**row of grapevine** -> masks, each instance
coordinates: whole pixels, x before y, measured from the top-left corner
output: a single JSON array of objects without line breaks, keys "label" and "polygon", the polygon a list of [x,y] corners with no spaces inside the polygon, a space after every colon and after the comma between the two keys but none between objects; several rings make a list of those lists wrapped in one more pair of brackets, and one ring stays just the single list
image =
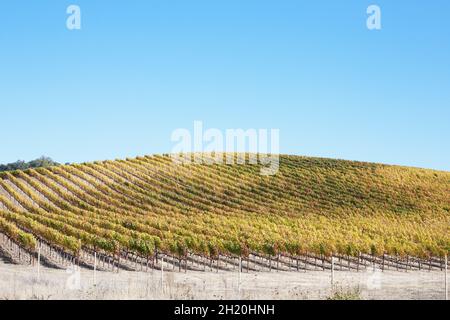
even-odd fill
[{"label": "row of grapevine", "polygon": [[[163,254],[181,269],[183,264],[186,269],[188,260],[197,261],[209,260],[210,264],[222,257],[222,263],[235,264],[232,257],[241,256],[246,259],[249,268],[257,269],[278,256],[278,265],[293,265],[282,256],[294,257],[301,270],[301,258],[313,253],[327,258],[333,255],[345,254],[348,268],[357,268],[360,264],[350,259],[366,254],[375,257],[385,257],[383,265],[395,264],[390,257],[415,257],[427,261],[434,256],[443,256],[449,252],[450,221],[448,196],[449,184],[448,173],[430,172],[425,170],[313,158],[282,156],[279,174],[271,177],[260,176],[260,165],[193,164],[176,165],[169,156],[147,156],[131,159],[34,169],[2,174],[0,178],[0,217],[5,230],[17,229],[16,235],[1,231],[16,240],[19,231],[52,243],[74,256],[81,256],[86,252],[96,252],[100,255],[111,256],[117,265],[136,264],[158,266],[157,257]],[[317,265],[311,260],[306,259],[303,265]]]}]

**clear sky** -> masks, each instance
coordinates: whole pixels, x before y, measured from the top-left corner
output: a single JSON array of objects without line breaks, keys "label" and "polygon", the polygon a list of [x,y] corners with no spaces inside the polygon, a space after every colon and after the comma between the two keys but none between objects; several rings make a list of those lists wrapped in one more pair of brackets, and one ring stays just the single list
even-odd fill
[{"label": "clear sky", "polygon": [[[349,159],[450,170],[450,2],[446,0],[347,1],[228,0],[224,1],[148,0],[113,1],[91,0],[42,0],[38,1],[6,0],[0,4],[0,164],[20,159],[29,160],[45,154],[60,162],[76,162],[130,157],[146,154],[170,152],[174,144],[169,138],[175,128],[192,128],[194,120],[201,120],[207,128],[280,128],[281,153]],[[382,31],[369,31],[366,27],[366,8],[371,4],[380,5],[382,13]],[[80,5],[82,30],[69,31],[66,27],[66,7],[71,4]]]}]

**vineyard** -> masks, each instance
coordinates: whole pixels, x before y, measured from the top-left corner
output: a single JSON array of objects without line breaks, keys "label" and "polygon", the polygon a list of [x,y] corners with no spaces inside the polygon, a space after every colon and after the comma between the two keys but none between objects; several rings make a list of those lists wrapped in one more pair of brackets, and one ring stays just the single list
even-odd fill
[{"label": "vineyard", "polygon": [[281,156],[279,173],[273,176],[261,176],[259,165],[193,164],[175,164],[167,154],[130,159],[58,166],[0,173],[0,253],[17,263],[26,264],[42,263],[57,268],[64,268],[74,263],[84,267],[108,271],[129,270],[147,271],[164,267],[178,271],[197,270],[202,271],[242,269],[256,271],[282,270],[287,271],[331,269],[332,259],[339,270],[356,270],[376,265],[384,269],[443,269],[444,257],[450,250],[450,173],[430,170],[377,164],[295,156]]}]

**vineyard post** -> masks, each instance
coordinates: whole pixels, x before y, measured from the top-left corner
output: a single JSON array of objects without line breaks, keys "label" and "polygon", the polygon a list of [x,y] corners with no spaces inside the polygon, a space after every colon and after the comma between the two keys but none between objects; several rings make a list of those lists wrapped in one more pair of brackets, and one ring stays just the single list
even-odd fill
[{"label": "vineyard post", "polygon": [[163,289],[164,273],[164,256],[162,256],[161,259],[161,291],[163,294]]},{"label": "vineyard post", "polygon": [[317,257],[314,253],[314,270],[318,269],[317,268]]},{"label": "vineyard post", "polygon": [[152,262],[151,262],[152,264],[151,269],[151,273],[153,274],[155,270],[156,266],[155,257],[155,255],[152,255]]},{"label": "vineyard post", "polygon": [[96,275],[97,259],[97,254],[98,253],[94,252],[94,279],[93,277],[94,281],[94,286],[96,286]]},{"label": "vineyard post", "polygon": [[325,257],[322,253],[321,255],[322,269],[322,271],[325,271]]},{"label": "vineyard post", "polygon": [[361,257],[361,252],[358,252],[358,258],[357,267],[357,271],[358,273],[360,269]]},{"label": "vineyard post", "polygon": [[139,258],[137,254],[135,254],[135,268],[137,271],[138,267],[138,260]]},{"label": "vineyard post", "polygon": [[243,258],[239,257],[239,270],[238,285],[238,291],[240,297],[241,283],[241,275],[242,263],[242,259]]},{"label": "vineyard post", "polygon": [[219,272],[220,260],[220,253],[218,254],[217,263],[217,274]]},{"label": "vineyard post", "polygon": [[172,271],[175,271],[176,263],[176,257],[175,256],[171,256],[172,262]]},{"label": "vineyard post", "polygon": [[446,253],[445,258],[445,299],[447,302],[448,298],[448,281],[447,277],[448,271],[448,257]]},{"label": "vineyard post", "polygon": [[279,266],[280,254],[278,254],[277,257],[277,273],[279,270]]},{"label": "vineyard post", "polygon": [[373,272],[377,271],[376,270],[376,259],[375,255],[372,255],[372,264]]},{"label": "vineyard post", "polygon": [[38,283],[40,280],[40,268],[41,252],[41,244],[42,243],[38,242],[38,261],[37,265],[38,279]]},{"label": "vineyard post", "polygon": [[334,257],[332,254],[331,261],[331,285],[333,290],[334,282],[334,269],[335,271],[334,264]]}]

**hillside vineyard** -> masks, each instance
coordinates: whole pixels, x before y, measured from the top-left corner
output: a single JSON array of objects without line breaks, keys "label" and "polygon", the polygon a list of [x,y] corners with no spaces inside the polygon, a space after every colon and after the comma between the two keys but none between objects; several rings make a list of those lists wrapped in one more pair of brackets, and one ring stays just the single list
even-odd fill
[{"label": "hillside vineyard", "polygon": [[347,161],[293,156],[281,156],[279,173],[274,176],[261,176],[259,165],[193,164],[176,165],[167,154],[132,159],[78,164],[1,173],[0,181],[0,250],[18,263],[36,263],[37,251],[46,263],[60,268],[72,262],[87,267],[99,262],[99,269],[112,270],[126,269],[137,270],[160,268],[164,262],[176,270],[201,269],[224,270],[244,265],[249,270],[289,270],[329,268],[332,256],[337,257],[339,267],[351,269],[376,263],[385,268],[442,268],[442,258],[450,251],[450,173],[430,170]]}]

